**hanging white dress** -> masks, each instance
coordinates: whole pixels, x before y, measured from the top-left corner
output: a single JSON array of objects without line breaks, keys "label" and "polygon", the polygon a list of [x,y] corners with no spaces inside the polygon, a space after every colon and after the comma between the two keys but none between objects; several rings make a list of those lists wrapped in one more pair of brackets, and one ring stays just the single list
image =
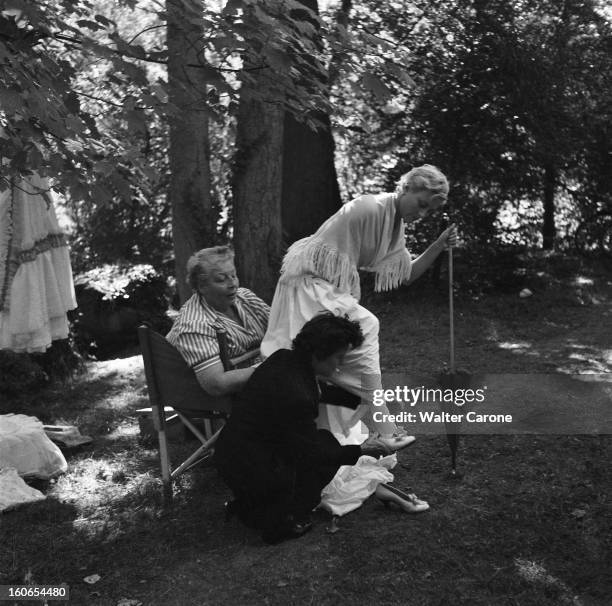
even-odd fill
[{"label": "hanging white dress", "polygon": [[53,340],[67,338],[69,329],[66,312],[76,307],[76,302],[69,253],[65,237],[59,226],[52,203],[48,183],[35,174],[30,177],[13,182],[11,186],[0,193],[0,349],[9,349],[16,352],[45,352]]}]

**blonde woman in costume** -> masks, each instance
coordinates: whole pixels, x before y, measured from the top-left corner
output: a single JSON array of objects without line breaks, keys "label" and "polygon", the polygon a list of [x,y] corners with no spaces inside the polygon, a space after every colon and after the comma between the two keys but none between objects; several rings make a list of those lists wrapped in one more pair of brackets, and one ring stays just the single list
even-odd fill
[{"label": "blonde woman in costume", "polygon": [[[349,352],[341,365],[328,380],[361,398],[361,406],[355,411],[335,406],[321,405],[318,426],[329,430],[344,444],[360,444],[368,438],[368,429],[360,419],[373,414],[372,393],[382,387],[379,357],[379,320],[359,303],[360,289],[358,269],[375,273],[375,292],[386,291],[414,281],[427,269],[444,249],[456,244],[456,229],[454,225],[445,230],[421,255],[412,260],[405,243],[405,224],[416,220],[437,209],[446,202],[449,189],[446,177],[433,165],[424,165],[413,169],[400,178],[394,193],[360,196],[345,205],[331,217],[312,235],[296,242],[290,247],[283,261],[280,279],[273,299],[267,331],[261,345],[262,356],[267,357],[280,348],[289,348],[292,340],[307,321],[322,311],[343,314],[360,323],[365,337],[363,344]],[[372,420],[371,424],[392,451],[401,448],[414,439],[390,422],[377,423]],[[333,513],[347,513],[334,508],[333,503],[344,499],[331,483],[327,500]],[[385,468],[379,480],[388,481],[393,478],[387,469],[396,462],[383,459]],[[338,487],[342,493],[350,494],[350,482],[354,474]],[[372,481],[367,489],[370,494],[376,490],[376,483]],[[384,488],[380,487],[376,495],[385,499]],[[363,502],[362,498],[349,506],[352,510]],[[375,407],[376,411],[386,412],[384,407]],[[325,490],[322,504],[326,504]]]}]

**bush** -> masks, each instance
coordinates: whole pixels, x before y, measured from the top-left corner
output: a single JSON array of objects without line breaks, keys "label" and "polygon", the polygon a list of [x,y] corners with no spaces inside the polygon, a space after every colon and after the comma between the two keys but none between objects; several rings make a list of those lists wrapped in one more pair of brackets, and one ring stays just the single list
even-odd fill
[{"label": "bush", "polygon": [[78,346],[80,350],[103,358],[111,355],[137,342],[137,327],[141,324],[146,323],[162,333],[169,330],[171,323],[166,314],[168,306],[168,290],[166,280],[150,265],[105,265],[75,276],[75,289],[79,308],[73,315],[73,328]]},{"label": "bush", "polygon": [[0,393],[11,396],[34,391],[41,388],[48,382],[49,378],[40,366],[33,361],[29,354],[21,353],[16,353],[3,349],[0,353]]},{"label": "bush", "polygon": [[53,341],[50,347],[43,353],[30,354],[32,361],[41,368],[51,381],[63,381],[84,370],[84,363],[83,358],[78,351],[73,337],[70,338]]},{"label": "bush", "polygon": [[55,381],[64,381],[84,369],[83,359],[76,350],[72,339],[55,340],[46,351],[41,353],[17,353],[7,350],[0,351],[0,393],[9,396],[15,396],[34,392]]}]

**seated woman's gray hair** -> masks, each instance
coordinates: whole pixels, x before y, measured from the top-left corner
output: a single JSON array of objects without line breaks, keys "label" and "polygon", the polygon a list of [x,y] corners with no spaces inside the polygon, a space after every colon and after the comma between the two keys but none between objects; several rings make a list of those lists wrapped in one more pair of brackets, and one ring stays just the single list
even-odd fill
[{"label": "seated woman's gray hair", "polygon": [[207,281],[211,271],[221,262],[229,259],[234,260],[234,251],[229,245],[223,245],[201,249],[193,254],[188,260],[186,269],[187,273],[186,281],[193,290],[197,291],[201,283]]}]

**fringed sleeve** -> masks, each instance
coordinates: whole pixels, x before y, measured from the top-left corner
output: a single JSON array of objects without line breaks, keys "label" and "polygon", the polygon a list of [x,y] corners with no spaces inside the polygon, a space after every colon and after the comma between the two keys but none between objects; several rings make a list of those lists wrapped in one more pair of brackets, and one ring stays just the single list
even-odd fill
[{"label": "fringed sleeve", "polygon": [[412,263],[410,254],[405,247],[388,256],[373,268],[367,268],[367,270],[375,272],[375,284],[374,288],[375,292],[387,291],[396,288],[409,279],[411,274],[411,269]]},{"label": "fringed sleeve", "polygon": [[322,278],[337,287],[344,292],[348,292],[358,300],[360,295],[360,288],[359,277],[355,263],[348,254],[341,252],[314,236],[310,236],[294,243],[289,249],[285,256],[281,270],[281,280],[286,282],[296,277],[304,275],[311,275]]}]

